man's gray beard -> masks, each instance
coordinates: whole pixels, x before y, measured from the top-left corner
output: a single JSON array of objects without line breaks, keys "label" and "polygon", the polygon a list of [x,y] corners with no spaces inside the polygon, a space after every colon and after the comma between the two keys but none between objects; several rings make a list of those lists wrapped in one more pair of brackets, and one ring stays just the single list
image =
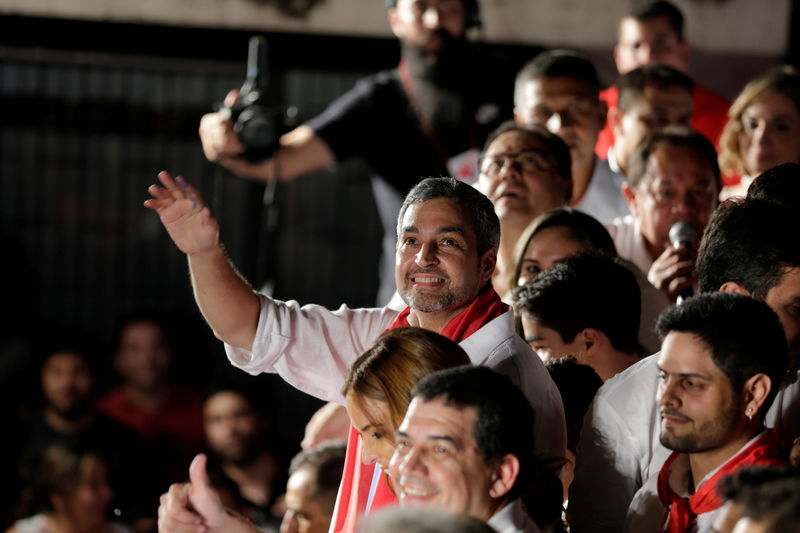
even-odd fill
[{"label": "man's gray beard", "polygon": [[403,289],[399,291],[402,300],[413,310],[428,313],[440,311],[450,307],[455,302],[455,294],[449,291],[440,296],[427,295],[423,294],[414,294],[413,290]]}]

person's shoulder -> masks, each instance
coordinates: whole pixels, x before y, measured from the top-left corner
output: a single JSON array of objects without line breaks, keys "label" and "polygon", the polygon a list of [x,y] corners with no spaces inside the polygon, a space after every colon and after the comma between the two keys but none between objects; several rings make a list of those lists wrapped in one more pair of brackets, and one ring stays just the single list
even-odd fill
[{"label": "person's shoulder", "polygon": [[658,368],[657,364],[658,354],[653,354],[642,359],[616,375],[604,383],[597,392],[596,398],[601,398],[608,402],[612,402],[619,401],[627,403],[630,399],[630,395],[633,391],[647,389],[655,390],[657,384]]}]

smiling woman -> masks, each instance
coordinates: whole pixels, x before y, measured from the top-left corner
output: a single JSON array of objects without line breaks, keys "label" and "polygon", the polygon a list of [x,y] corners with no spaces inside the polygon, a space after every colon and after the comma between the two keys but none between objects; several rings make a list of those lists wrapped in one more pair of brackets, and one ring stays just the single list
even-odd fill
[{"label": "smiling woman", "polygon": [[353,426],[362,439],[362,461],[366,464],[376,463],[384,469],[388,464],[395,447],[394,433],[399,426],[410,402],[410,391],[419,380],[429,374],[439,370],[470,363],[468,356],[458,344],[443,336],[425,329],[409,327],[391,330],[383,334],[374,345],[354,361],[347,375],[342,391],[346,399],[347,411]]}]

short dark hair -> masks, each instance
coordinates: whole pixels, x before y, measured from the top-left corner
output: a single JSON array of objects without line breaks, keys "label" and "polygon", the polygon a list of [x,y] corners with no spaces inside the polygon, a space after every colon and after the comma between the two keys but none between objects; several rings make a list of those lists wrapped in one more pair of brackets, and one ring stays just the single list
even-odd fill
[{"label": "short dark hair", "polygon": [[402,223],[404,215],[410,205],[440,198],[446,198],[467,209],[471,216],[471,222],[477,238],[478,253],[481,255],[491,248],[498,248],[500,239],[500,224],[492,203],[488,198],[472,186],[466,183],[451,177],[429,177],[419,182],[407,195],[400,209],[397,225],[397,231],[398,239],[402,232]]},{"label": "short dark hair", "polygon": [[523,125],[519,124],[512,119],[503,123],[492,132],[488,136],[480,156],[481,160],[484,157],[490,146],[497,138],[506,133],[511,132],[517,132],[529,135],[539,139],[544,143],[554,159],[557,173],[566,181],[572,179],[571,172],[571,156],[568,147],[560,137],[541,126],[537,125]]},{"label": "short dark hair", "polygon": [[733,491],[733,496],[725,496],[739,504],[741,515],[765,524],[771,533],[793,533],[800,530],[800,470],[796,468],[780,467],[746,467],[719,481],[728,495]]},{"label": "short dark hair", "polygon": [[752,182],[748,188],[746,197],[768,201],[780,204],[800,212],[800,165],[793,163],[783,163],[765,171]]},{"label": "short dark hair", "polygon": [[701,340],[709,350],[714,363],[727,377],[735,391],[739,393],[747,379],[761,372],[771,379],[771,389],[760,411],[762,417],[770,407],[788,366],[788,348],[784,330],[775,312],[766,304],[750,297],[735,293],[712,292],[699,295],[688,299],[681,304],[672,307],[661,314],[656,324],[657,333],[663,338],[670,332],[678,332],[692,334]]},{"label": "short dark hair", "polygon": [[541,52],[523,66],[516,76],[514,94],[514,100],[517,107],[521,106],[520,99],[526,84],[531,81],[542,78],[570,77],[583,82],[593,100],[597,101],[600,89],[600,83],[596,68],[590,60],[576,51],[564,49],[555,49]]},{"label": "short dark hair", "polygon": [[428,402],[442,397],[446,405],[459,409],[473,408],[478,412],[473,432],[473,436],[485,465],[492,466],[508,453],[517,456],[521,470],[509,495],[522,497],[532,513],[535,520],[542,528],[553,521],[560,521],[561,495],[558,478],[535,457],[533,430],[535,414],[530,404],[522,392],[509,378],[486,367],[462,366],[433,373],[422,379],[412,390],[412,396]]},{"label": "short dark hair", "polygon": [[755,298],[764,301],[770,289],[779,284],[787,270],[800,266],[800,216],[797,212],[774,203],[756,199],[732,199],[718,206],[710,218],[699,247],[696,265],[700,291],[705,292],[718,291],[726,281],[738,283]]},{"label": "short dark hair", "polygon": [[615,349],[630,353],[639,353],[638,337],[641,309],[641,292],[633,273],[615,258],[596,254],[581,253],[572,256],[544,271],[525,285],[514,289],[513,296],[515,313],[535,317],[543,326],[555,330],[565,342],[571,342],[584,328],[594,328],[604,333]]},{"label": "short dark hair", "polygon": [[691,95],[694,85],[693,80],[684,73],[672,67],[666,65],[653,63],[636,68],[619,77],[616,84],[618,89],[618,98],[617,107],[624,114],[631,109],[648,86],[656,86],[663,88],[674,86],[685,89]]},{"label": "short dark hair", "polygon": [[597,374],[592,367],[578,363],[573,356],[547,360],[545,366],[559,390],[564,408],[567,430],[567,449],[577,454],[577,448],[585,415],[598,389],[603,385],[603,381]]},{"label": "short dark hair", "polygon": [[684,40],[684,18],[682,12],[673,3],[663,0],[654,1],[652,0],[634,0],[631,4],[629,11],[625,16],[644,22],[657,18],[664,17],[680,42]]},{"label": "short dark hair", "polygon": [[632,188],[637,187],[647,172],[649,159],[653,152],[662,145],[684,148],[691,150],[703,161],[707,162],[711,169],[718,192],[722,186],[720,170],[717,159],[717,154],[713,145],[706,137],[686,126],[672,125],[649,132],[636,147],[631,155],[628,172],[626,177],[628,185]]},{"label": "short dark hair", "polygon": [[289,469],[290,476],[303,468],[312,468],[315,473],[315,480],[314,487],[309,496],[315,498],[322,496],[335,496],[341,482],[346,450],[346,446],[343,441],[333,440],[323,442],[307,450],[301,451],[292,459]]}]

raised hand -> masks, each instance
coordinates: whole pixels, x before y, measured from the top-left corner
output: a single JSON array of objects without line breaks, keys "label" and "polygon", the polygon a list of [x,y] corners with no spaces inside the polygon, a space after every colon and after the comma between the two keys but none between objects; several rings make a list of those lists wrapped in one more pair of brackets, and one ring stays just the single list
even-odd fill
[{"label": "raised hand", "polygon": [[192,462],[189,469],[190,483],[178,484],[173,484],[167,493],[161,496],[158,511],[158,529],[160,533],[211,533],[218,531],[250,530],[241,518],[230,514],[225,510],[217,493],[210,484],[206,470],[207,459],[205,455],[199,453]]},{"label": "raised hand", "polygon": [[179,249],[188,255],[200,253],[214,249],[218,245],[219,233],[219,225],[203,201],[197,189],[180,176],[173,178],[167,171],[162,171],[157,175],[163,186],[151,185],[148,190],[152,197],[144,202],[145,206],[157,212],[168,233]]}]

